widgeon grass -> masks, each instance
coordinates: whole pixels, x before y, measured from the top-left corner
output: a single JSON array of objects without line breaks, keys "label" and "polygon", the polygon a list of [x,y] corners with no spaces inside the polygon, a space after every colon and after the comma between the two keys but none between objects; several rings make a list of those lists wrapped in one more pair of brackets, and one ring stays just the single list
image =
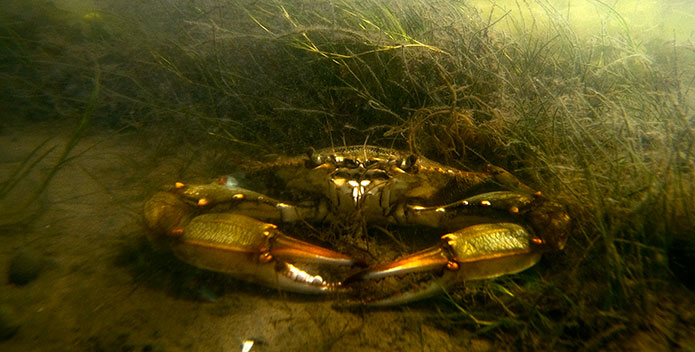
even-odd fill
[{"label": "widgeon grass", "polygon": [[[381,2],[339,3],[319,14],[277,4],[245,9],[263,41],[277,45],[284,42],[291,58],[323,74],[319,100],[293,100],[297,110],[284,106],[280,112],[294,111],[294,121],[302,121],[302,112],[313,111],[324,117],[298,123],[341,134],[338,143],[360,143],[359,138],[384,145],[396,145],[470,170],[487,161],[509,168],[535,187],[567,203],[576,222],[566,253],[550,256],[536,277],[525,278],[531,284],[511,285],[512,294],[489,300],[478,309],[499,312],[492,325],[510,343],[522,342],[539,349],[553,347],[593,349],[656,323],[638,318],[654,313],[656,292],[671,281],[666,259],[670,237],[692,229],[693,152],[692,98],[688,94],[693,77],[692,48],[662,42],[658,52],[646,53],[648,48],[636,41],[624,20],[610,8],[606,10],[621,23],[620,32],[581,37],[547,4],[543,19],[518,20],[503,13],[498,17],[445,3],[434,4],[394,2],[386,7]],[[495,24],[508,20],[515,33],[495,32]],[[460,319],[476,324],[471,312],[462,310]],[[338,129],[344,123],[363,135]],[[309,111],[304,104],[316,106]]]},{"label": "widgeon grass", "polygon": [[[100,92],[100,75],[98,70],[95,77],[94,88],[78,121],[72,133],[55,160],[47,161],[58,145],[51,145],[50,138],[45,140],[35,147],[9,174],[4,180],[0,181],[0,200],[5,206],[4,212],[0,219],[0,228],[19,225],[25,223],[35,217],[40,207],[36,204],[56,174],[76,156],[73,151],[80,141],[91,122],[97,109]],[[32,173],[41,173],[38,184],[32,186],[29,191],[25,185],[21,190],[17,190],[18,184]],[[51,164],[45,173],[36,169],[43,163]],[[11,197],[12,193],[22,192],[26,194],[21,197]],[[18,198],[11,202],[10,198]]]}]

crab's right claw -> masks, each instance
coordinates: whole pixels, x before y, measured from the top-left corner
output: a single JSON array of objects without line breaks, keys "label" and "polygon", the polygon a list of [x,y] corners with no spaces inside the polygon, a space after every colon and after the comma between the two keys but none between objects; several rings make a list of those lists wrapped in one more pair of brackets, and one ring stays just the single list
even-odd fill
[{"label": "crab's right claw", "polygon": [[411,281],[409,287],[388,292],[382,297],[368,299],[363,303],[375,306],[396,305],[428,297],[456,283],[468,280],[485,279],[519,272],[533,266],[540,258],[542,251],[539,239],[527,232],[522,226],[512,223],[477,224],[443,236],[439,245],[413,254],[392,262],[359,273],[348,279],[349,282],[412,273],[431,273],[421,281]]},{"label": "crab's right claw", "polygon": [[192,217],[188,205],[169,193],[161,192],[147,202],[145,212],[148,225],[153,232],[160,232],[155,238],[164,237],[175,254],[184,261],[201,268],[225,273],[238,278],[276,288],[305,293],[324,293],[334,291],[342,287],[340,280],[326,279],[318,274],[309,274],[309,270],[319,271],[329,266],[343,266],[364,265],[350,257],[288,236],[280,232],[275,225],[263,222],[244,215],[229,213],[217,213],[205,214]]},{"label": "crab's right claw", "polygon": [[174,253],[182,259],[198,267],[225,273],[246,280],[285,290],[306,293],[322,293],[336,290],[342,286],[339,280],[328,280],[318,274],[309,274],[310,270],[319,271],[328,265],[351,266],[359,263],[348,256],[292,238],[280,232],[275,225],[262,222],[243,215],[223,213],[201,215],[192,219],[185,228],[179,242],[173,248]]}]

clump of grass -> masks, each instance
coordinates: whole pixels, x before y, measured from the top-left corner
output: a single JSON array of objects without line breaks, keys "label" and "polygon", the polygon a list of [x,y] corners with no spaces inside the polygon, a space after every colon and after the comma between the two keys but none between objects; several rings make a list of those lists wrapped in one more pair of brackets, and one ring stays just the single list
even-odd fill
[{"label": "clump of grass", "polygon": [[92,120],[98,105],[98,100],[100,93],[100,76],[97,70],[93,91],[72,133],[55,161],[50,161],[54,164],[46,172],[42,174],[38,183],[26,196],[20,197],[20,203],[9,202],[10,195],[16,191],[17,185],[31,173],[36,172],[37,165],[46,161],[47,157],[52,154],[57,146],[48,146],[50,138],[42,142],[31,151],[4,180],[0,181],[0,201],[5,203],[4,215],[0,218],[0,227],[14,226],[26,222],[36,215],[35,209],[37,200],[44,192],[56,174],[68,163],[77,156],[72,153]]},{"label": "clump of grass", "polygon": [[[575,347],[581,337],[585,348],[595,348],[616,337],[644,328],[645,323],[638,318],[654,309],[654,294],[669,280],[665,257],[670,235],[691,229],[693,176],[693,120],[686,82],[692,81],[692,67],[684,68],[693,50],[672,45],[673,52],[650,54],[633,38],[626,25],[620,33],[581,38],[548,7],[551,31],[517,24],[521,32],[510,36],[494,32],[495,19],[478,18],[473,10],[442,4],[447,13],[436,12],[437,22],[427,5],[396,3],[387,8],[378,2],[333,6],[330,19],[282,5],[244,10],[259,28],[258,35],[272,43],[285,42],[293,58],[308,57],[306,65],[329,75],[321,77],[331,83],[324,94],[331,99],[314,101],[328,118],[317,123],[330,131],[346,121],[359,131],[369,131],[369,142],[400,146],[469,170],[484,161],[505,166],[536,187],[567,204],[576,222],[567,254],[551,256],[548,261],[564,270],[543,270],[538,277],[529,279],[536,285],[513,286],[497,319],[510,342],[530,343],[540,349],[554,346]],[[343,133],[343,143],[359,143],[359,135]],[[336,120],[339,111],[352,113]],[[489,310],[492,303],[481,306]]]},{"label": "clump of grass", "polygon": [[[180,102],[168,102],[195,113],[189,117],[209,133],[232,143],[237,149],[258,152],[298,152],[308,146],[371,143],[402,148],[466,169],[476,169],[487,161],[509,169],[531,185],[566,203],[574,220],[573,234],[565,253],[551,255],[529,275],[501,280],[507,291],[484,290],[471,293],[478,299],[467,310],[445,316],[453,324],[480,326],[482,320],[490,324],[478,333],[495,336],[511,346],[520,343],[533,348],[596,348],[613,339],[650,326],[639,317],[650,314],[661,286],[669,282],[665,257],[670,235],[692,228],[693,190],[693,133],[692,98],[688,95],[694,67],[687,66],[693,48],[670,45],[671,50],[648,54],[624,24],[623,31],[582,38],[548,5],[544,19],[520,21],[506,14],[481,13],[449,2],[383,2],[373,1],[325,3],[306,9],[301,2],[233,2],[216,2],[214,11],[198,17],[189,9],[178,9],[180,36],[152,51],[154,62],[164,71]],[[496,25],[507,21],[517,33],[496,32]],[[452,296],[457,303],[467,296]]]}]

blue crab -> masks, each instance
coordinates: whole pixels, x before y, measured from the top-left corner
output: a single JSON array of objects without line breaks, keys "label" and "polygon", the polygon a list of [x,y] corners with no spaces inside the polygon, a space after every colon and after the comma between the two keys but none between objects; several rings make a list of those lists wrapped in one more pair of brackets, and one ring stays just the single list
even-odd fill
[{"label": "blue crab", "polygon": [[[209,184],[186,184],[178,182],[167,190],[155,194],[145,205],[145,218],[153,241],[165,241],[179,258],[196,266],[283,290],[307,293],[351,292],[384,277],[397,281],[410,275],[427,274],[416,283],[358,300],[372,305],[394,305],[422,299],[460,282],[516,273],[535,265],[544,252],[563,249],[567,239],[570,219],[564,207],[525,185],[504,169],[489,165],[481,172],[466,172],[402,151],[372,146],[350,146],[311,151],[304,156],[281,158],[274,162],[251,165],[247,171],[248,180],[271,183],[270,189],[295,201],[280,200],[239,186],[233,177],[222,177]],[[441,233],[431,241],[433,246],[391,261],[387,258],[359,258],[287,235],[282,227],[316,224],[361,224],[365,227],[425,227]]]}]

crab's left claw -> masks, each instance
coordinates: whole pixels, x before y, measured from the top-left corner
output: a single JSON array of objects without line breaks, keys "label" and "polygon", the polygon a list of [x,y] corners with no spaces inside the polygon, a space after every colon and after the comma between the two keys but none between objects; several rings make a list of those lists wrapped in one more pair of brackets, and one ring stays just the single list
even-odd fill
[{"label": "crab's left claw", "polygon": [[529,233],[522,226],[512,223],[491,223],[471,226],[443,236],[439,245],[410,255],[390,263],[366,270],[346,280],[352,282],[360,280],[375,279],[391,276],[427,272],[431,274],[419,280],[409,281],[408,287],[387,292],[385,297],[371,298],[362,303],[375,306],[396,305],[428,297],[456,283],[468,280],[485,279],[519,272],[533,266],[540,258],[543,251],[542,241]]}]

